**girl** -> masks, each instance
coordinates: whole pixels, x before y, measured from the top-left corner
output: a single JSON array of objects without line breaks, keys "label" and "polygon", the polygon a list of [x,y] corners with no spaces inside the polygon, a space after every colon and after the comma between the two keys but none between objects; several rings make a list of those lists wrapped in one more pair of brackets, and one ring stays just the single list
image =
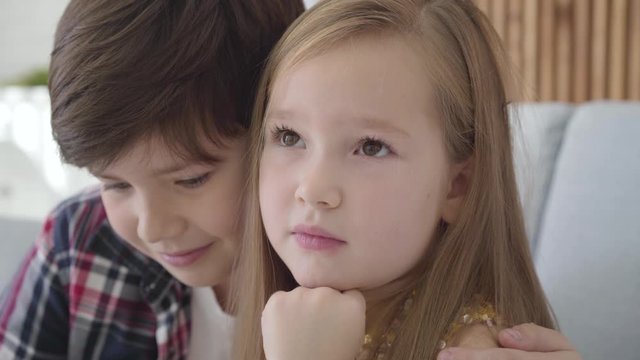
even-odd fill
[{"label": "girl", "polygon": [[471,328],[477,332],[470,345],[486,347],[496,346],[495,328],[529,321],[551,328],[555,325],[532,265],[515,185],[506,104],[504,60],[496,33],[471,1],[425,0],[325,0],[293,24],[274,50],[259,89],[252,138],[257,140],[252,150],[248,223],[240,283],[257,285],[240,289],[237,359],[433,359],[442,348],[459,344],[460,334]]}]

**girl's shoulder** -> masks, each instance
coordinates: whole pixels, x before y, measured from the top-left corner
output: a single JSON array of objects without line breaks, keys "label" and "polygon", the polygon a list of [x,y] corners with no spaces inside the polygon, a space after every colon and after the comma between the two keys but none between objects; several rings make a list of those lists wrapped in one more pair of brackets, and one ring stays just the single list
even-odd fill
[{"label": "girl's shoulder", "polygon": [[497,335],[497,330],[493,330],[485,325],[481,324],[475,324],[463,328],[450,346],[470,348],[495,348],[499,347]]},{"label": "girl's shoulder", "polygon": [[482,348],[494,348],[499,346],[498,339],[498,335],[500,323],[499,318],[494,306],[478,297],[476,297],[471,303],[461,309],[459,315],[454,322],[450,325],[448,330],[440,345],[441,348],[456,346],[457,347]]}]

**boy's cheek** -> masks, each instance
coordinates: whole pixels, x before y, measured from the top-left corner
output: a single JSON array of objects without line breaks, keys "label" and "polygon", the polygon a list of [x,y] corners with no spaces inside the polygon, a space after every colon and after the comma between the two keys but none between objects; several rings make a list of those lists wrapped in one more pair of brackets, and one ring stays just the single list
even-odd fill
[{"label": "boy's cheek", "polygon": [[109,224],[119,237],[131,244],[134,245],[138,242],[137,229],[137,222],[134,216],[129,212],[125,206],[110,198],[110,196],[103,194],[102,199]]}]

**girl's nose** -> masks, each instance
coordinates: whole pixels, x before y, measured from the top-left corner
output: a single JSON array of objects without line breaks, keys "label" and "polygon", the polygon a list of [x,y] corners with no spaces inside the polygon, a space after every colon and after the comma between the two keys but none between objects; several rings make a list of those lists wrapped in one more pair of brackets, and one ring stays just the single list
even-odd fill
[{"label": "girl's nose", "polygon": [[331,170],[319,164],[312,167],[304,174],[299,183],[295,193],[296,200],[301,202],[308,206],[318,209],[331,209],[339,207],[343,198],[342,191]]}]

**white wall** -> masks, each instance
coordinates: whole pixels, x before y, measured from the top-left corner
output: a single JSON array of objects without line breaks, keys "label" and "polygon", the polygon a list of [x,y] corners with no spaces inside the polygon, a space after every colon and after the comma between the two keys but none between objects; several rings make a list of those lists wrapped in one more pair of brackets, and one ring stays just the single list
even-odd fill
[{"label": "white wall", "polygon": [[[47,67],[53,42],[53,36],[57,22],[69,0],[0,0],[0,83],[12,80],[19,76],[38,68]],[[305,6],[310,7],[318,0],[304,0]]]},{"label": "white wall", "polygon": [[58,20],[69,0],[0,0],[0,83],[13,79],[34,69],[48,66],[49,58],[53,42],[53,36]]},{"label": "white wall", "polygon": [[96,183],[95,179],[86,172],[69,165],[64,165],[60,162],[57,147],[51,135],[50,118],[50,104],[46,86],[38,87],[0,87],[0,217],[11,217],[25,219],[42,219],[46,214],[59,200],[76,192],[87,185]]}]

